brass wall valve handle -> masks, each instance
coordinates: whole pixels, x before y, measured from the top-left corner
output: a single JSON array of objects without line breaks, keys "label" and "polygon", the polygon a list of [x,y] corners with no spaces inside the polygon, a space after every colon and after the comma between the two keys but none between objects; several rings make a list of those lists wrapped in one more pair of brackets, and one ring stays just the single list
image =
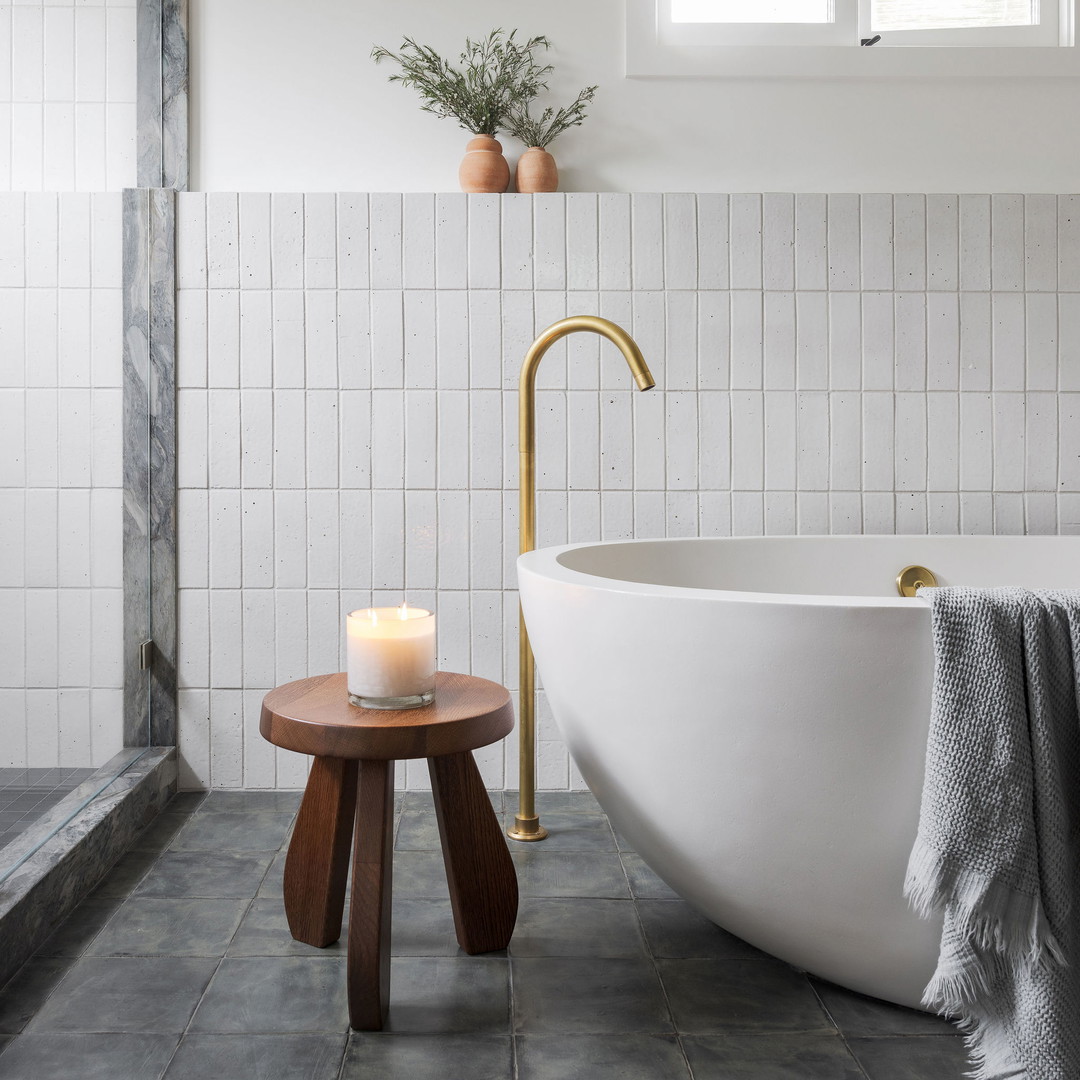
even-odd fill
[{"label": "brass wall valve handle", "polygon": [[934,587],[938,584],[935,575],[927,568],[917,565],[910,565],[901,570],[896,579],[897,590],[900,595],[906,597],[914,597],[918,588],[923,587]]}]

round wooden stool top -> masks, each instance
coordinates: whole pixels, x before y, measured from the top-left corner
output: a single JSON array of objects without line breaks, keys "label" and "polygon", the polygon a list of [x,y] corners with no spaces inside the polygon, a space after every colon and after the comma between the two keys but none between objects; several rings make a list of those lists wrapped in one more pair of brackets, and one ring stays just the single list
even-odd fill
[{"label": "round wooden stool top", "polygon": [[432,705],[408,710],[377,710],[354,706],[348,701],[346,673],[318,676],[284,684],[269,692],[264,699],[259,730],[265,739],[279,747],[319,757],[386,760],[433,757],[464,752],[503,739],[513,728],[514,718],[509,692],[497,683],[469,675],[439,671],[436,676],[436,695]]}]

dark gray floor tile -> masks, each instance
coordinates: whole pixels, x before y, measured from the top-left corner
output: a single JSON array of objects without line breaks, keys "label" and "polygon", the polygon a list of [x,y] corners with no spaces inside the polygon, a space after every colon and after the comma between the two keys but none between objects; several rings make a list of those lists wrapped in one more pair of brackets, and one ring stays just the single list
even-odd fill
[{"label": "dark gray floor tile", "polygon": [[633,902],[628,900],[547,898],[526,897],[521,899],[517,921],[509,952],[516,957],[637,957],[644,955],[644,945]]},{"label": "dark gray floor tile", "polygon": [[199,813],[238,812],[285,812],[293,814],[298,810],[303,794],[303,790],[266,790],[216,789],[209,792],[199,807]]},{"label": "dark gray floor tile", "polygon": [[864,1080],[863,1074],[838,1034],[801,1033],[793,1034],[711,1036],[683,1036],[682,1043],[696,1080]]},{"label": "dark gray floor tile", "polygon": [[165,1080],[337,1080],[345,1048],[346,1034],[328,1035],[258,1035],[190,1034],[184,1037],[165,1075]]},{"label": "dark gray floor tile", "polygon": [[618,829],[612,826],[612,830],[615,838],[617,848],[620,852],[635,853],[635,847]]},{"label": "dark gray floor tile", "polygon": [[959,1032],[947,1019],[921,1011],[907,1008],[862,995],[822,980],[812,978],[811,982],[837,1026],[847,1036],[922,1035],[955,1035]]},{"label": "dark gray floor tile", "polygon": [[567,1080],[578,1077],[598,1080],[688,1080],[689,1074],[684,1057],[674,1036],[624,1034],[620,1035],[527,1035],[518,1037],[518,1075],[521,1080]]},{"label": "dark gray floor tile", "polygon": [[848,1044],[870,1080],[961,1080],[970,1074],[971,1068],[962,1036],[893,1036],[888,1037],[848,1039]]},{"label": "dark gray floor tile", "polygon": [[396,850],[432,850],[441,851],[441,845],[435,812],[405,811],[401,816],[397,831],[395,846]]},{"label": "dark gray floor tile", "polygon": [[433,812],[434,807],[432,794],[430,790],[414,790],[400,793],[402,797],[400,808],[402,812],[416,811],[421,812]]},{"label": "dark gray floor tile", "polygon": [[667,1034],[673,1030],[661,987],[652,964],[647,958],[575,958],[513,958],[515,1032],[523,1034],[541,1033],[546,1034]]},{"label": "dark gray floor tile", "polygon": [[[613,834],[605,816],[595,813],[567,811],[555,811],[542,815],[542,823],[548,830],[548,837],[541,843],[545,851],[595,851],[614,852],[616,848]],[[514,824],[514,814],[511,810],[503,815],[503,830]]]},{"label": "dark gray floor tile", "polygon": [[145,829],[138,836],[132,845],[132,850],[160,852],[167,848],[178,832],[191,818],[191,814],[173,813],[162,813]]},{"label": "dark gray floor tile", "polygon": [[211,958],[139,957],[84,957],[77,960],[28,1027],[27,1031],[110,1032],[183,1032],[219,961]]},{"label": "dark gray floor tile", "polygon": [[341,1074],[341,1080],[478,1080],[513,1080],[511,1037],[506,1035],[452,1034],[437,1035],[376,1033],[368,1034],[352,1033]]},{"label": "dark gray floor tile", "polygon": [[393,878],[394,893],[402,897],[443,899],[449,896],[442,851],[397,851],[394,855]]},{"label": "dark gray floor tile", "polygon": [[329,956],[346,955],[348,916],[348,903],[343,913],[342,937],[335,943],[322,949],[294,940],[289,929],[282,898],[268,897],[253,900],[228,948],[227,956]]},{"label": "dark gray floor tile", "polygon": [[111,956],[161,955],[222,957],[250,902],[244,899],[162,898],[138,896],[126,901],[87,950],[88,955]]},{"label": "dark gray floor tile", "polygon": [[321,1032],[344,1032],[348,1022],[344,957],[269,957],[227,958],[222,961],[192,1021],[190,1031],[202,1033],[212,1032],[258,1034]]},{"label": "dark gray floor tile", "polygon": [[414,899],[406,897],[395,897],[393,903],[392,936],[391,951],[393,955],[438,957],[463,955],[457,942],[451,906],[448,899]]},{"label": "dark gray floor tile", "polygon": [[634,897],[644,899],[680,899],[680,897],[659,878],[637,854],[628,853],[620,856],[628,880],[631,892]]},{"label": "dark gray floor tile", "polygon": [[68,958],[42,958],[34,956],[16,972],[0,991],[0,1033],[17,1034],[27,1025],[70,968],[72,960]]},{"label": "dark gray floor tile", "polygon": [[509,961],[498,957],[439,958],[397,957],[391,962],[391,986],[388,1031],[403,1034],[510,1034]]},{"label": "dark gray floor tile", "polygon": [[[603,812],[591,791],[563,791],[542,790],[535,792],[535,806],[540,817],[552,812],[566,811],[584,813],[601,813]],[[505,810],[513,815],[519,807],[519,792],[515,790],[508,790],[504,792]]]},{"label": "dark gray floor tile", "polygon": [[204,791],[178,792],[170,801],[165,808],[165,812],[177,812],[190,813],[201,807],[208,794]]},{"label": "dark gray floor tile", "polygon": [[292,813],[258,812],[229,812],[207,813],[201,811],[191,816],[189,821],[178,833],[170,846],[170,851],[253,852],[276,852],[281,848],[293,819]]},{"label": "dark gray floor tile", "polygon": [[159,857],[157,851],[130,851],[118,860],[95,891],[93,897],[125,897],[133,891],[153,867]]},{"label": "dark gray floor tile", "polygon": [[539,850],[536,844],[528,847],[514,845],[511,849],[517,873],[521,896],[550,897],[590,897],[625,898],[629,896],[626,877],[617,854],[602,852],[564,852]]},{"label": "dark gray floor tile", "polygon": [[171,897],[222,897],[251,898],[256,894],[273,857],[271,852],[249,854],[176,851],[167,851],[162,854],[136,890],[136,895]]},{"label": "dark gray floor tile", "polygon": [[283,880],[285,863],[287,855],[287,848],[283,847],[281,851],[275,856],[257,893],[257,897],[281,897],[283,893]]},{"label": "dark gray floor tile", "polygon": [[0,1035],[0,1054],[2,1054],[4,1050],[13,1040],[16,1036],[6,1035]]},{"label": "dark gray floor tile", "polygon": [[120,1080],[158,1080],[177,1044],[178,1034],[74,1034],[49,1032],[40,1034],[24,1034],[13,1041],[0,1058],[0,1075],[6,1080]]},{"label": "dark gray floor tile", "polygon": [[762,958],[766,955],[741,939],[720,928],[681,900],[638,900],[637,907],[650,950],[657,958],[694,958],[743,959]]},{"label": "dark gray floor tile", "polygon": [[777,960],[739,960],[676,959],[657,961],[657,967],[663,980],[677,1028],[683,1034],[737,1034],[796,1032],[831,1032],[835,1029],[821,1007],[806,976]]},{"label": "dark gray floor tile", "polygon": [[58,927],[37,952],[37,957],[56,956],[74,957],[82,954],[124,901],[124,897],[106,896],[95,894],[82,902]]}]

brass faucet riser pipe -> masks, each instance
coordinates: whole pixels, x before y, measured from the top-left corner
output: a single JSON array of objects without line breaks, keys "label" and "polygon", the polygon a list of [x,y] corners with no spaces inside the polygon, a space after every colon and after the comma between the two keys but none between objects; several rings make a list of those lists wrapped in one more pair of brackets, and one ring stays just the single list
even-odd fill
[{"label": "brass faucet riser pipe", "polygon": [[[541,333],[530,347],[523,361],[519,382],[519,486],[520,554],[533,550],[536,543],[535,391],[537,370],[543,357],[552,345],[569,334],[584,331],[594,332],[611,341],[621,350],[640,390],[651,389],[655,384],[644,358],[635,341],[622,327],[598,316],[574,316],[556,322]],[[539,823],[535,808],[535,663],[523,616],[519,609],[519,809],[514,826],[506,831],[511,838],[526,841],[542,840],[548,833]]]}]

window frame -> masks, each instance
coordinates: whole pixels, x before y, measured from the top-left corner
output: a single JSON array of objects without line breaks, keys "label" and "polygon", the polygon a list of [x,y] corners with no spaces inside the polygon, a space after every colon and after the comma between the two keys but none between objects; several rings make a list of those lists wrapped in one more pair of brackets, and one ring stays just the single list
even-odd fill
[{"label": "window frame", "polygon": [[[957,31],[888,32],[896,47],[887,47],[884,40],[867,49],[851,44],[792,44],[792,39],[806,41],[810,35],[800,36],[800,30],[818,28],[826,24],[726,24],[725,32],[751,27],[750,39],[737,44],[718,44],[718,35],[700,33],[708,24],[678,24],[680,32],[672,32],[669,0],[625,0],[626,24],[626,76],[632,78],[849,78],[1080,77],[1080,50],[1075,41],[1076,0],[1060,0],[1057,15],[1058,44],[1000,44],[988,45],[958,44]],[[870,0],[835,0],[838,15],[857,7],[868,18]],[[1015,42],[1015,31],[1036,29],[1032,28],[964,28],[958,32],[963,36],[1005,30]],[[940,44],[908,45],[895,39],[898,34],[917,35],[922,40],[933,34]],[[761,44],[776,27],[782,28],[776,44]]]}]

